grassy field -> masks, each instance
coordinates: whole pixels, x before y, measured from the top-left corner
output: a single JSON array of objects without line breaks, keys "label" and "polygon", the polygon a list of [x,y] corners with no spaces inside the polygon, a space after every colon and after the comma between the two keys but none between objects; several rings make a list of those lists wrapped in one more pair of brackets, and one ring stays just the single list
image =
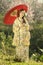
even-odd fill
[{"label": "grassy field", "polygon": [[23,62],[18,62],[8,61],[0,60],[0,65],[43,65],[43,63],[42,62],[38,62],[32,61],[32,60],[27,63]]}]

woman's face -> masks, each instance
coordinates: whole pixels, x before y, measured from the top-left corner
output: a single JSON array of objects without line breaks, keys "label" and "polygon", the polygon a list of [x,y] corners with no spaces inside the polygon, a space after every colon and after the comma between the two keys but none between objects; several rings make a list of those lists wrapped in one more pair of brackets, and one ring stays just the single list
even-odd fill
[{"label": "woman's face", "polygon": [[21,11],[20,13],[20,17],[24,17],[25,13],[25,11]]}]

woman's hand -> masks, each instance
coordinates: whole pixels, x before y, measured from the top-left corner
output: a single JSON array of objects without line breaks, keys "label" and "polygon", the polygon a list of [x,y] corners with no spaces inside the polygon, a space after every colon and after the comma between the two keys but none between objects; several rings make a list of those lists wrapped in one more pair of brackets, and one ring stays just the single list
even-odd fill
[{"label": "woman's hand", "polygon": [[24,15],[24,19],[26,23],[27,25],[28,23],[28,21]]}]

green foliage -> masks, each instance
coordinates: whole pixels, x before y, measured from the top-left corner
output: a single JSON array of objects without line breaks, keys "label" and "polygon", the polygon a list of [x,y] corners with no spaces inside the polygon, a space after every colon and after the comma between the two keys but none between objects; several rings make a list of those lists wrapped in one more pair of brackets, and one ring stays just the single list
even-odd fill
[{"label": "green foliage", "polygon": [[43,62],[43,55],[40,56],[40,61]]},{"label": "green foliage", "polygon": [[[0,47],[1,49],[3,45],[5,41],[6,37],[7,36],[3,33],[5,32],[0,32]],[[3,41],[3,44],[2,43]]]},{"label": "green foliage", "polygon": [[11,47],[12,41],[12,36],[9,35],[6,39],[5,41],[5,45],[10,45]]},{"label": "green foliage", "polygon": [[43,26],[40,26],[43,24],[36,24],[35,22],[34,27],[34,28],[35,29],[31,30],[31,45],[33,49],[34,47],[34,49],[39,47],[43,49]]},{"label": "green foliage", "polygon": [[39,61],[40,55],[41,54],[35,53],[31,56],[31,60],[32,59],[36,61]]},{"label": "green foliage", "polygon": [[[40,59],[41,54],[42,56],[43,51],[40,50],[41,48],[43,50],[43,23],[41,24],[35,23],[33,26],[33,30],[31,30],[31,38],[30,42],[31,40],[30,49],[30,54],[31,58],[37,61],[40,61],[42,60],[42,57],[41,60]],[[38,54],[37,55],[37,53],[38,53]]]},{"label": "green foliage", "polygon": [[0,41],[3,40],[1,41],[5,41],[6,37],[7,36],[3,33],[5,32],[0,32]]}]

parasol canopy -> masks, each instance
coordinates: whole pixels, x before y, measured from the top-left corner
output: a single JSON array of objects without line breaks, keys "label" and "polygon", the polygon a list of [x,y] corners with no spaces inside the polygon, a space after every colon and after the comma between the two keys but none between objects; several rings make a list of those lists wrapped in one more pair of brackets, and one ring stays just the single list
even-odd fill
[{"label": "parasol canopy", "polygon": [[27,13],[28,8],[25,4],[21,4],[21,5],[16,6],[9,10],[5,15],[4,20],[4,24],[11,25],[12,25],[17,17],[17,11],[22,10],[20,9],[24,9]]}]

